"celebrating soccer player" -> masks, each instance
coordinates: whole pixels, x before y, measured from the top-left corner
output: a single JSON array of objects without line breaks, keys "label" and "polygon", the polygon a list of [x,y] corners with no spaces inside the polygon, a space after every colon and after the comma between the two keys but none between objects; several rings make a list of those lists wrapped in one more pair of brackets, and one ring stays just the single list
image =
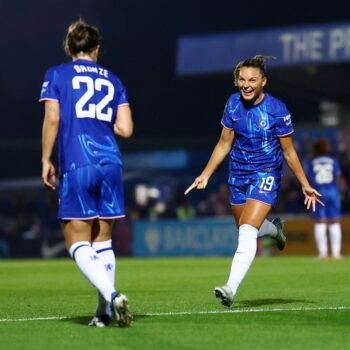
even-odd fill
[{"label": "celebrating soccer player", "polygon": [[306,177],[292,142],[293,127],[290,114],[284,103],[264,91],[267,81],[265,62],[269,57],[258,55],[238,63],[234,72],[234,81],[240,92],[230,96],[225,107],[221,123],[223,127],[221,135],[204,170],[184,193],[188,194],[194,188],[203,189],[207,186],[208,180],[226,156],[230,153],[230,168],[228,181],[231,193],[231,203],[233,216],[239,229],[238,238],[238,246],[233,258],[230,274],[226,284],[214,289],[215,296],[221,299],[221,303],[226,306],[231,306],[238,288],[249,269],[255,257],[257,246],[257,238],[267,234],[272,236],[276,241],[278,248],[282,250],[285,245],[286,239],[283,232],[283,223],[278,217],[271,222],[266,219],[271,209],[276,203],[282,180],[283,157],[301,185],[305,199],[304,204],[315,212],[316,201],[323,205],[319,198],[321,194],[311,187]]},{"label": "celebrating soccer player", "polygon": [[96,314],[88,325],[102,327],[109,325],[113,314],[121,327],[130,325],[132,317],[128,309],[128,298],[114,288],[115,274],[115,256],[112,249],[111,234],[114,220],[125,216],[122,183],[122,169],[121,154],[115,139],[115,135],[128,138],[133,134],[133,122],[125,88],[119,78],[110,71],[97,64],[100,48],[100,37],[98,29],[80,20],[69,26],[64,45],[67,54],[72,60],[68,63],[49,68],[45,76],[39,101],[45,104],[45,113],[42,136],[42,178],[45,185],[55,190],[56,171],[51,159],[52,152],[58,134],[59,152],[59,208],[58,215],[64,234],[67,249],[82,273],[98,291],[98,301]]}]

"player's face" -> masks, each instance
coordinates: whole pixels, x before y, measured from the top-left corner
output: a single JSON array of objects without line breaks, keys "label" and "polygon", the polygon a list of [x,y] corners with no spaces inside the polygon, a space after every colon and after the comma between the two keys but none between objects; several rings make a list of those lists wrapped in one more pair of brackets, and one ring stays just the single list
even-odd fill
[{"label": "player's face", "polygon": [[263,89],[267,81],[266,77],[263,77],[259,68],[251,67],[242,67],[239,72],[237,83],[240,92],[243,99],[250,104],[256,104],[262,101],[263,95]]}]

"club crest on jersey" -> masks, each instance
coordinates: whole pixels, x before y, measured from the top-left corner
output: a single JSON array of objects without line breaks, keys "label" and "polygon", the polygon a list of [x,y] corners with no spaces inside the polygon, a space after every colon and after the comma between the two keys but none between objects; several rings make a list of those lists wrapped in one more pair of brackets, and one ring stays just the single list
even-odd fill
[{"label": "club crest on jersey", "polygon": [[258,127],[261,129],[266,129],[268,127],[268,123],[267,119],[264,118],[262,119],[258,122]]}]

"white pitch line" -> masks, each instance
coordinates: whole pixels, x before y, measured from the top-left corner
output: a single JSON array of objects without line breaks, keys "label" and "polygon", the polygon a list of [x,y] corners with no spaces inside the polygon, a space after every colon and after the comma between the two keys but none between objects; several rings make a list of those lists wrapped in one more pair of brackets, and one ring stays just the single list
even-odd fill
[{"label": "white pitch line", "polygon": [[44,317],[28,318],[10,319],[0,319],[0,322],[19,322],[34,321],[51,320],[60,320],[72,318],[73,317],[65,317],[53,316],[51,317]]},{"label": "white pitch line", "polygon": [[287,309],[285,308],[259,309],[240,309],[218,310],[205,311],[185,312],[187,311],[179,312],[155,313],[149,313],[139,314],[139,316],[173,316],[192,315],[215,314],[239,313],[248,313],[271,312],[284,312],[307,311],[323,311],[346,310],[350,310],[350,307],[344,306],[340,306],[338,307],[316,307],[294,308]]},{"label": "white pitch line", "polygon": [[[292,308],[286,309],[288,308],[256,309],[239,309],[219,310],[199,311],[189,312],[185,311],[175,312],[165,312],[145,313],[135,314],[135,317],[140,316],[182,316],[219,314],[242,313],[253,313],[286,312],[309,311],[333,311],[350,310],[350,306],[337,306],[333,307],[318,307]],[[8,319],[0,319],[0,322],[21,322],[34,321],[57,320],[62,320],[67,319],[74,318],[74,316],[53,316],[51,317],[40,317],[30,318]]]}]

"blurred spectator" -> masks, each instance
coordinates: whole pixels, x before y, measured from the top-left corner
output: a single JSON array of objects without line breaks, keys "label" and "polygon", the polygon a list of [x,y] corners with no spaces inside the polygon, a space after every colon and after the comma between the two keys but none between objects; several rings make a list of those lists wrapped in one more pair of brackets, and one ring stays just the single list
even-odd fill
[{"label": "blurred spectator", "polygon": [[22,232],[21,236],[23,239],[30,240],[36,239],[40,238],[41,231],[40,222],[38,221],[36,222],[34,222],[28,229],[23,232]]},{"label": "blurred spectator", "polygon": [[197,216],[200,217],[209,217],[214,215],[214,214],[209,205],[208,201],[204,200],[201,200],[197,205],[197,210],[196,208]]},{"label": "blurred spectator", "polygon": [[177,207],[176,210],[176,215],[179,220],[185,220],[192,219],[196,217],[196,212],[195,208],[191,205],[187,196],[184,196],[182,193],[180,203]]}]

